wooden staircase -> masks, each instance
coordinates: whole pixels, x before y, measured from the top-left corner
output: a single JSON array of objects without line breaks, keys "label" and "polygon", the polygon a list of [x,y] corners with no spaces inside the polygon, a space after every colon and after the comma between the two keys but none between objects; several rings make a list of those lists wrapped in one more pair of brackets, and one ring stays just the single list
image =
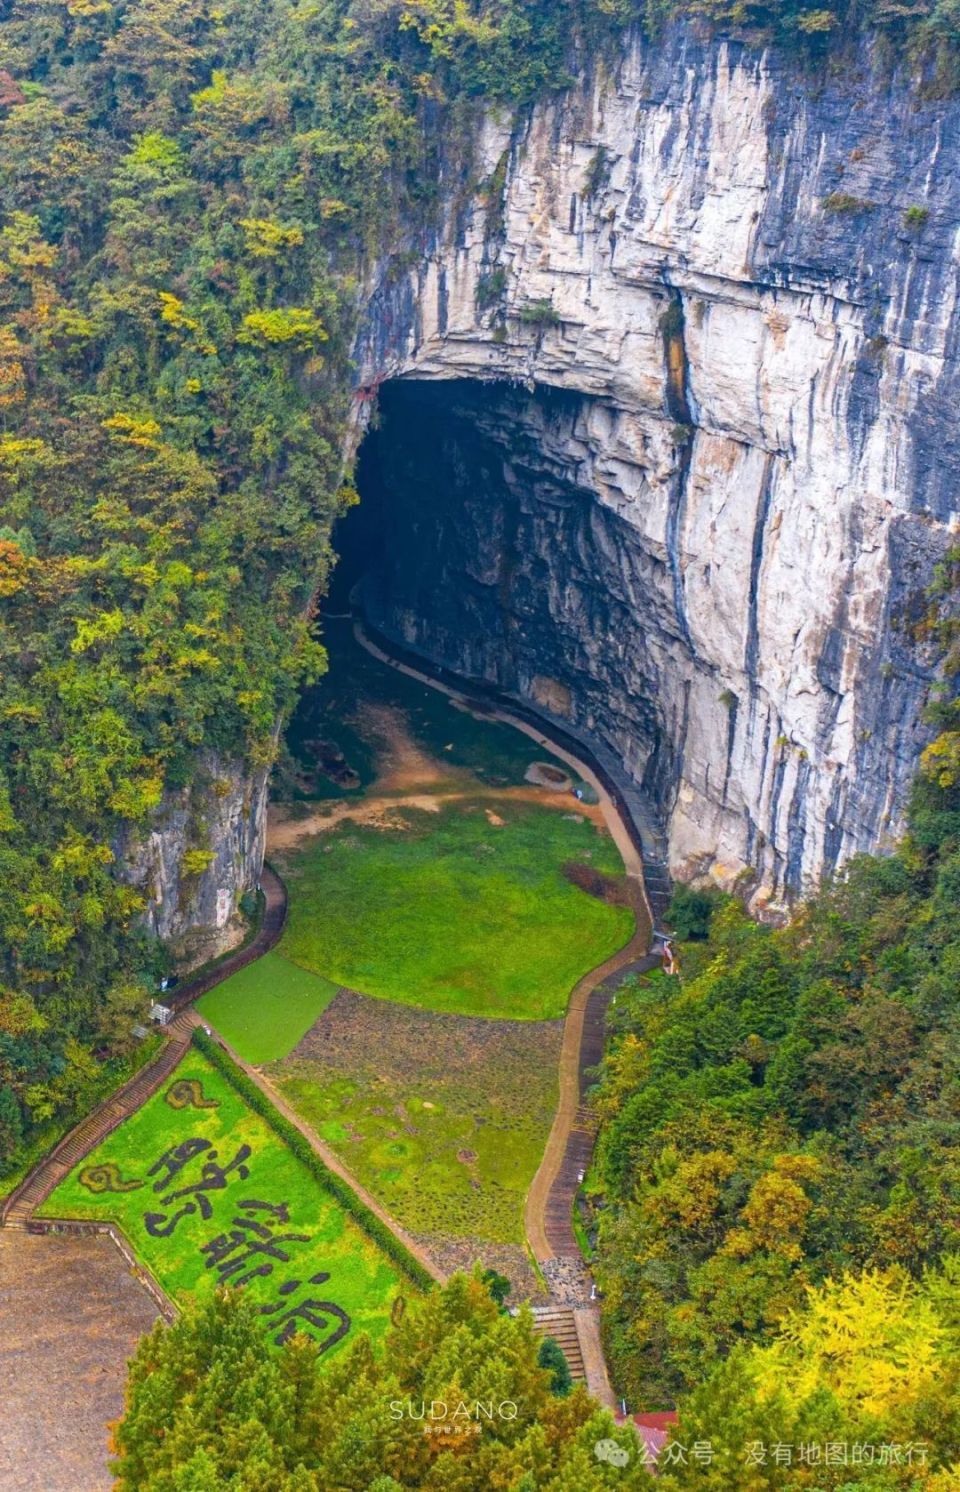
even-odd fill
[{"label": "wooden staircase", "polygon": [[0,1215],[0,1225],[25,1229],[31,1216],[69,1172],[121,1123],[141,1106],[175,1069],[187,1050],[194,1021],[191,1012],[180,1016],[166,1028],[166,1041],[156,1057],[136,1074],[108,1100],[68,1133],[50,1153],[33,1169],[8,1198]]},{"label": "wooden staircase", "polygon": [[32,1170],[0,1206],[0,1225],[24,1229],[30,1218],[69,1171],[151,1096],[173,1071],[187,1050],[194,1026],[201,1022],[191,1005],[199,996],[273,947],[281,935],[286,918],[287,898],[283,880],[266,864],[262,872],[262,888],[265,899],[264,916],[252,941],[219,960],[192,980],[187,980],[172,994],[171,1003],[178,1013],[164,1031],[166,1039],[158,1055],[114,1094],[69,1132]]},{"label": "wooden staircase", "polygon": [[534,1308],[534,1328],[541,1337],[552,1337],[558,1344],[566,1357],[574,1382],[586,1382],[586,1375],[576,1323],[572,1308],[559,1305],[551,1305]]}]

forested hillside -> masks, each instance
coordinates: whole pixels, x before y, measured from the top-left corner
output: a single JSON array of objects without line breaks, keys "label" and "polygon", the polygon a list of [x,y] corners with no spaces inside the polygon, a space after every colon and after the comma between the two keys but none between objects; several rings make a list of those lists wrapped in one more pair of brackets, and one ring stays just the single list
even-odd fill
[{"label": "forested hillside", "polygon": [[[909,834],[893,857],[861,857],[780,931],[754,925],[733,898],[679,896],[678,923],[707,939],[687,943],[682,980],[655,977],[619,995],[613,1033],[595,1100],[603,1121],[597,1164],[600,1203],[598,1274],[605,1288],[607,1342],[619,1384],[635,1401],[673,1403],[713,1376],[684,1409],[684,1425],[720,1429],[734,1447],[776,1428],[776,1438],[892,1436],[891,1426],[956,1454],[960,1263],[960,711],[947,692],[930,712],[942,729],[925,754],[911,809]],[[950,675],[960,667],[954,597],[960,556],[955,553],[938,575],[928,626],[939,627]]]},{"label": "forested hillside", "polygon": [[[401,212],[413,225],[434,201],[440,136],[454,154],[472,104],[456,102],[480,87],[517,101],[562,75],[570,40],[565,9],[544,5],[535,25],[523,6],[508,6],[497,26],[464,16],[431,27],[428,15],[393,5],[206,4],[204,0],[25,4],[4,7],[0,39],[0,987],[0,1176],[39,1123],[82,1102],[96,1076],[90,1053],[122,1057],[156,954],[134,930],[144,899],[115,878],[118,839],[130,825],[147,825],[165,787],[189,784],[201,745],[255,765],[272,759],[276,729],[301,683],[322,671],[325,654],[310,632],[310,600],[329,568],[329,525],[352,491],[341,487],[341,448],[350,381],[348,353],[362,275],[372,255],[388,253]],[[189,850],[186,872],[203,869],[209,850]]]},{"label": "forested hillside", "polygon": [[[924,57],[927,82],[947,87],[953,23],[948,5],[881,8],[871,15],[806,5],[640,7],[627,0],[321,3],[179,0],[23,0],[3,6],[0,42],[0,982],[0,1175],[41,1123],[82,1103],[97,1077],[92,1055],[121,1058],[158,954],[135,931],[143,897],[116,878],[117,849],[128,827],[148,825],[166,787],[189,784],[200,746],[265,764],[300,683],[323,670],[323,651],[310,630],[310,603],[329,566],[329,524],[354,493],[340,468],[352,328],[369,263],[410,249],[439,198],[438,158],[447,161],[443,191],[496,192],[469,174],[471,123],[485,99],[518,108],[611,52],[619,26],[639,18],[651,32],[678,7],[796,49],[798,69],[848,45],[863,25],[880,28],[893,55]],[[188,851],[187,871],[203,869],[208,849]]]}]

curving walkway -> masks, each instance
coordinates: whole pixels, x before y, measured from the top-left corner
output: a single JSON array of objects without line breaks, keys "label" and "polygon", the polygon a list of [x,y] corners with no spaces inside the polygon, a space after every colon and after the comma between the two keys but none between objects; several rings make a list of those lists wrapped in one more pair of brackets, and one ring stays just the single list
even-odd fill
[{"label": "curving walkway", "polygon": [[599,1065],[603,1055],[606,1009],[616,988],[629,974],[660,966],[660,956],[648,954],[649,930],[641,921],[643,908],[637,906],[638,930],[626,946],[579,981],[572,994],[565,1025],[561,1057],[561,1090],[557,1113],[540,1166],[528,1193],[525,1220],[528,1242],[541,1265],[557,1257],[576,1258],[580,1252],[573,1227],[573,1207],[580,1180],[591,1162],[597,1128],[595,1117],[582,1100],[589,1084],[588,1073]]},{"label": "curving walkway", "polygon": [[201,969],[178,986],[167,998],[168,1005],[176,1011],[182,1011],[226,978],[254,961],[276,945],[284,929],[287,913],[287,892],[282,879],[267,863],[263,864],[260,880],[260,889],[264,897],[264,908],[260,923],[252,939]]},{"label": "curving walkway", "polygon": [[[557,1110],[540,1165],[528,1192],[524,1225],[531,1250],[540,1265],[559,1257],[580,1258],[572,1224],[572,1208],[580,1171],[586,1169],[592,1154],[595,1129],[591,1117],[581,1104],[585,1072],[601,1060],[603,1049],[603,1026],[607,1004],[617,984],[629,974],[656,966],[661,960],[648,952],[653,921],[645,885],[643,860],[606,786],[588,763],[554,740],[543,730],[512,714],[507,708],[484,701],[484,718],[498,720],[526,734],[573,768],[597,793],[605,822],[626,867],[629,896],[635,917],[635,930],[629,941],[606,961],[583,976],[572,991],[567,1010],[559,1067],[559,1097]],[[458,689],[385,652],[356,621],[354,631],[358,642],[377,659],[450,697],[470,702],[469,687]]]}]

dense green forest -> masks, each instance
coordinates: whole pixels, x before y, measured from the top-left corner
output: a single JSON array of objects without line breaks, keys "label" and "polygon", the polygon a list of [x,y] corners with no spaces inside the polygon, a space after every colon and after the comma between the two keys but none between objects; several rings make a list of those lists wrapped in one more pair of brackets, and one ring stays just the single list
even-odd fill
[{"label": "dense green forest", "polygon": [[[143,1339],[131,1367],[125,1413],[115,1433],[117,1487],[123,1492],[215,1492],[228,1487],[277,1492],[402,1492],[406,1488],[453,1492],[602,1492],[606,1487],[628,1492],[651,1485],[635,1454],[631,1430],[617,1429],[581,1386],[571,1392],[547,1370],[529,1313],[515,1318],[501,1311],[481,1279],[460,1276],[409,1310],[391,1331],[383,1357],[372,1352],[367,1338],[320,1372],[316,1344],[299,1334],[279,1354],[264,1355],[258,1316],[242,1291],[224,1291],[202,1308],[193,1307],[171,1330],[159,1325]],[[597,1442],[612,1448],[617,1463],[596,1456]]]},{"label": "dense green forest", "polygon": [[[223,758],[267,765],[298,687],[324,668],[324,651],[311,632],[310,601],[329,568],[330,523],[353,492],[342,485],[341,448],[350,387],[349,350],[361,279],[372,255],[390,253],[402,214],[411,226],[432,210],[440,138],[456,154],[479,90],[517,102],[561,78],[571,42],[567,7],[510,5],[487,15],[384,4],[207,3],[203,0],[75,0],[4,5],[0,30],[0,1061],[0,1177],[43,1123],[84,1104],[98,1078],[93,1054],[121,1062],[159,954],[135,932],[143,899],[114,875],[124,835],[148,823],[166,786],[188,786],[201,770],[215,793]],[[200,871],[210,856],[199,834],[187,868]]]},{"label": "dense green forest", "polygon": [[382,1357],[362,1337],[349,1354],[322,1368],[315,1342],[299,1334],[278,1353],[265,1354],[255,1308],[243,1291],[226,1291],[143,1338],[131,1366],[124,1413],[113,1434],[117,1487],[132,1492],[214,1492],[231,1487],[273,1492],[603,1492],[663,1488],[670,1492],[956,1492],[960,1473],[942,1464],[960,1429],[960,1261],[915,1283],[893,1272],[819,1289],[804,1316],[768,1346],[741,1349],[682,1405],[680,1422],[652,1477],[650,1460],[629,1426],[616,1427],[583,1390],[557,1377],[525,1311],[515,1318],[501,1311],[481,1279],[459,1276],[410,1309],[391,1331]]},{"label": "dense green forest", "polygon": [[[947,686],[930,709],[940,731],[923,756],[905,840],[891,858],[860,856],[782,930],[754,924],[732,897],[678,895],[678,921],[707,938],[687,944],[681,980],[655,977],[619,994],[609,1047],[594,1099],[603,1121],[597,1155],[598,1275],[604,1287],[606,1343],[618,1382],[636,1403],[683,1401],[685,1425],[725,1425],[730,1445],[764,1437],[748,1428],[779,1423],[779,1441],[817,1426],[835,1440],[899,1425],[905,1439],[928,1439],[944,1458],[960,1454],[960,736],[960,707]],[[928,623],[940,629],[948,678],[960,671],[960,629],[955,610],[960,554],[955,551],[937,573]],[[891,1375],[882,1368],[885,1352],[900,1365]]]}]

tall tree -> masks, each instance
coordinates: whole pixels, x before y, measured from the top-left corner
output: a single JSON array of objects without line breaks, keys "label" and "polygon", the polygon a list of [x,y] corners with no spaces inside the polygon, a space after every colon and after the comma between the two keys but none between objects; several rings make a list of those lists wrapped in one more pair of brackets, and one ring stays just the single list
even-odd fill
[{"label": "tall tree", "polygon": [[125,1412],[114,1431],[116,1483],[121,1492],[167,1492],[177,1488],[255,1488],[268,1492],[384,1492],[394,1488],[483,1492],[498,1487],[523,1492],[597,1492],[650,1487],[633,1432],[617,1428],[580,1387],[562,1398],[551,1392],[552,1374],[538,1365],[538,1342],[528,1312],[512,1317],[499,1311],[481,1278],[456,1277],[410,1309],[388,1337],[382,1355],[364,1337],[345,1356],[323,1364],[310,1340],[297,1336],[279,1353],[268,1352],[254,1307],[240,1291],[223,1291],[202,1306],[188,1309],[172,1328],[159,1324],[142,1340],[130,1369]]}]

